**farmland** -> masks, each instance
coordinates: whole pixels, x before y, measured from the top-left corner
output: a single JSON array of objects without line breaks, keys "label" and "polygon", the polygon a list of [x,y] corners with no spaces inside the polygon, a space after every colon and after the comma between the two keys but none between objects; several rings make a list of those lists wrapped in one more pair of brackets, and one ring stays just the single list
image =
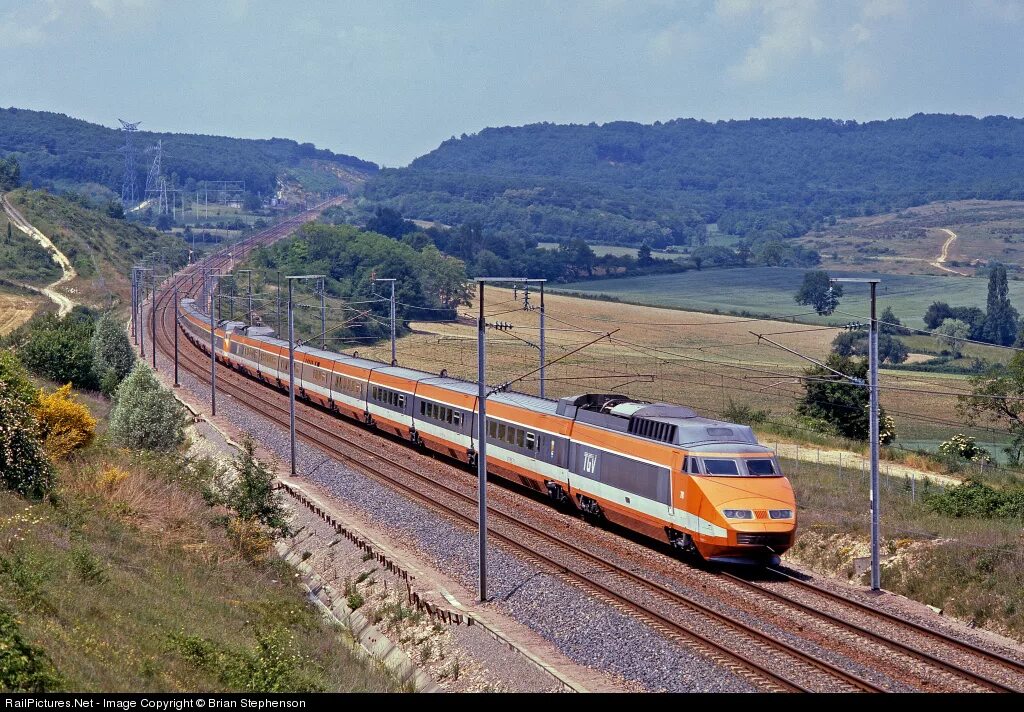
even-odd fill
[{"label": "farmland", "polygon": [[[804,429],[793,417],[794,402],[804,391],[795,379],[809,364],[797,356],[758,340],[750,332],[773,335],[769,338],[804,355],[822,359],[837,331],[781,321],[764,321],[547,294],[546,302],[547,322],[547,359],[561,359],[547,368],[547,396],[556,397],[583,392],[621,392],[638,398],[683,403],[711,417],[724,417],[736,406],[765,411],[768,440],[780,434],[809,442],[827,442],[822,437]],[[957,431],[972,435],[994,452],[1005,442],[1005,433],[960,425],[952,392],[967,390],[966,377],[882,370],[882,385],[903,390],[883,390],[882,404],[895,419],[902,446],[935,450],[938,444]],[[492,289],[486,294],[489,319],[511,323],[513,329],[488,335],[488,383],[495,384],[526,376],[512,385],[513,390],[538,393],[538,375],[531,373],[538,361],[537,311],[523,311],[509,290]],[[398,341],[398,362],[434,372],[446,367],[451,375],[476,380],[476,332],[470,306],[459,323],[413,323],[414,332]],[[387,342],[358,347],[360,354],[384,360],[391,359]],[[573,355],[569,352],[597,338],[596,342]],[[336,347],[347,352],[352,347]]]},{"label": "farmland", "polygon": [[18,293],[0,291],[0,336],[4,336],[31,318],[37,309],[47,301],[39,295],[33,296],[28,292]]},{"label": "farmland", "polygon": [[975,267],[992,260],[1003,262],[1013,271],[1020,271],[1024,257],[1024,202],[971,200],[933,203],[898,212],[844,220],[800,238],[801,244],[821,252],[825,269],[868,269],[885,273],[942,275],[943,271],[933,265],[950,230],[957,234],[945,264],[960,272],[973,275]]},{"label": "farmland", "polygon": [[[711,270],[572,283],[557,286],[560,291],[595,297],[603,295],[626,302],[690,310],[721,313],[783,316],[798,315],[800,322],[841,324],[854,318],[845,313],[822,318],[795,304],[793,295],[806,269],[758,267],[754,268]],[[987,280],[948,276],[883,274],[878,290],[880,311],[889,305],[904,324],[923,329],[922,315],[933,301],[942,300],[954,305],[985,307],[987,294]],[[864,319],[868,310],[867,288],[848,287],[839,309]],[[1009,287],[1011,302],[1024,307],[1024,281],[1010,280]],[[855,277],[879,277],[877,272],[831,270],[832,276]]]}]

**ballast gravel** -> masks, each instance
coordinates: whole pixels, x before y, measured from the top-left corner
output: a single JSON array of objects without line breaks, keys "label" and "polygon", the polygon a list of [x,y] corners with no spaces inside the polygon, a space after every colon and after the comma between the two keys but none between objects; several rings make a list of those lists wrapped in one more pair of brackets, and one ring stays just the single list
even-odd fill
[{"label": "ballast gravel", "polygon": [[[493,606],[548,639],[575,662],[617,675],[650,691],[691,692],[753,692],[757,689],[749,682],[703,656],[664,637],[652,628],[492,545],[489,560],[489,591]],[[459,527],[396,492],[352,470],[302,441],[297,442],[296,470],[301,476],[323,487],[330,494],[360,509],[372,522],[389,530],[392,536],[419,550],[434,566],[473,590],[476,586],[477,539],[475,533]],[[218,391],[218,416],[226,418],[284,461],[290,458],[289,432]],[[202,400],[209,401],[209,387],[181,368],[179,377],[180,385]],[[157,357],[161,370],[174,366],[162,353]]]}]

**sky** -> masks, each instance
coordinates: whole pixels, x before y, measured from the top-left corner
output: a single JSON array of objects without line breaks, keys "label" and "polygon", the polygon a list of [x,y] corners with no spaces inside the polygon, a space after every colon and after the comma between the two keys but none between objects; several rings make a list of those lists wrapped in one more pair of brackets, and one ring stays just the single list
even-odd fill
[{"label": "sky", "polygon": [[263,138],[287,137],[390,166],[402,166],[449,138],[485,128],[538,122],[583,123],[627,120],[649,123],[683,117],[707,119],[794,116],[871,120],[933,112],[1024,117],[1024,0],[288,0],[0,0],[0,106],[56,111],[112,127],[119,118],[142,122],[141,129]]}]

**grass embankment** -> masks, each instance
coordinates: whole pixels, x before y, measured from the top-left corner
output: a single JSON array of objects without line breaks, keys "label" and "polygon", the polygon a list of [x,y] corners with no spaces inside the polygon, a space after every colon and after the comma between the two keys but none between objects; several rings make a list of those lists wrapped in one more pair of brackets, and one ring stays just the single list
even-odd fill
[{"label": "grass embankment", "polygon": [[8,280],[15,283],[25,283],[42,287],[59,279],[62,273],[60,268],[52,259],[51,255],[34,240],[22,232],[10,222],[6,214],[0,210],[0,279]]},{"label": "grass embankment", "polygon": [[131,266],[154,252],[179,265],[187,261],[187,247],[181,239],[135,224],[112,218],[100,211],[91,209],[70,199],[45,192],[21,189],[8,193],[9,200],[31,224],[42,232],[68,257],[79,276],[69,284],[78,301],[95,306],[108,306],[114,293],[127,301],[130,290],[129,277]]},{"label": "grass embankment", "polygon": [[[939,494],[939,488],[924,481],[912,482],[882,477],[880,505],[883,543],[882,587],[945,610],[949,614],[977,625],[1024,640],[1024,539],[1020,538],[1023,522],[1018,518],[966,516],[954,517],[937,512],[930,504]],[[821,571],[867,582],[865,578],[855,576],[854,558],[869,556],[869,484],[867,475],[860,470],[788,461],[782,463],[793,484],[799,505],[800,533],[788,557]]]},{"label": "grass embankment", "polygon": [[50,303],[44,297],[27,289],[19,288],[11,284],[5,284],[0,280],[0,337],[5,336],[25,323],[44,305]]},{"label": "grass embankment", "polygon": [[[291,568],[271,556],[246,557],[229,531],[225,510],[206,506],[199,491],[214,471],[209,461],[115,449],[101,433],[96,442],[58,465],[59,488],[48,500],[32,502],[6,491],[0,493],[0,612],[9,611],[12,618],[0,621],[0,644],[34,646],[36,664],[22,676],[21,687],[100,691],[291,690],[382,691],[399,689],[387,674],[354,658],[345,635],[327,624],[304,598]],[[91,397],[87,403],[102,422],[109,403]],[[12,672],[1,655],[0,669]],[[5,687],[18,685],[7,677]]]}]

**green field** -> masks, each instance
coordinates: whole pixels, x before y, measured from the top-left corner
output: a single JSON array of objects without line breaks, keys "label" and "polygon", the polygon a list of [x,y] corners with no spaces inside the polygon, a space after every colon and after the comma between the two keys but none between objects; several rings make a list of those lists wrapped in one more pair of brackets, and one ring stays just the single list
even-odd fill
[{"label": "green field", "polygon": [[[625,256],[636,257],[638,253],[638,248],[618,245],[591,244],[590,246],[596,256],[601,257],[608,255],[617,256]],[[657,250],[652,250],[652,256],[656,258],[665,259],[677,259],[683,256],[683,252],[668,252]],[[555,250],[559,248],[559,243],[553,242],[539,242],[537,246],[542,249]]]},{"label": "green field", "polygon": [[[830,317],[802,314],[808,310],[794,303],[793,295],[803,278],[806,269],[760,267],[756,268],[713,270],[579,282],[562,285],[551,289],[588,296],[604,295],[628,302],[698,311],[747,312],[757,315],[770,314],[777,317],[801,313],[799,320],[816,323],[837,323],[852,318],[845,314],[837,313]],[[941,300],[956,306],[986,307],[987,280],[949,276],[911,275],[879,275],[874,273],[834,271],[832,276],[855,277],[882,277],[878,288],[879,312],[888,305],[906,325],[923,328],[922,316],[932,301]],[[847,285],[839,310],[866,317],[868,309],[868,285]],[[1024,308],[1024,281],[1009,281],[1010,300],[1019,308]]]}]

